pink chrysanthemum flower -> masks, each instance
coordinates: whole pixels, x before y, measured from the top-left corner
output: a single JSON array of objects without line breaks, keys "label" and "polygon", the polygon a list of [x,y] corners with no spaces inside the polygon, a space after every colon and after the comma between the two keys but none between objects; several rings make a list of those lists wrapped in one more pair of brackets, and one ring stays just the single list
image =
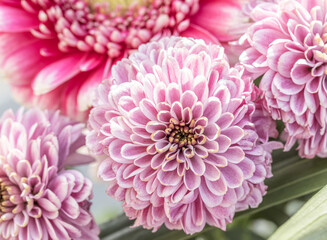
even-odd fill
[{"label": "pink chrysanthemum flower", "polygon": [[[214,33],[221,45],[225,48],[225,52],[231,64],[238,64],[239,60],[239,57],[245,48],[244,43],[244,35],[249,27],[253,24],[252,13],[253,10],[258,4],[265,3],[277,2],[279,0],[244,0],[226,1],[222,0],[216,2],[217,5],[221,5],[221,11],[219,11],[220,21],[224,24],[218,24],[218,26],[212,27]],[[204,26],[209,23],[214,21],[217,23],[216,19],[211,20],[210,18],[202,18],[200,23]],[[206,10],[202,6],[203,11]],[[215,11],[212,7],[211,10]],[[210,3],[210,0],[206,1]]]},{"label": "pink chrysanthemum flower", "polygon": [[156,230],[164,223],[169,229],[182,229],[187,233],[194,233],[202,230],[206,223],[224,229],[227,223],[232,221],[235,211],[257,206],[265,193],[264,179],[271,176],[270,168],[271,150],[279,145],[267,143],[269,133],[267,128],[256,131],[255,124],[267,124],[273,120],[254,112],[255,108],[253,91],[255,87],[249,79],[242,79],[239,70],[230,67],[224,56],[224,49],[216,45],[207,45],[201,40],[171,37],[141,46],[139,50],[113,67],[112,78],[113,86],[106,80],[98,89],[95,106],[90,115],[89,125],[91,130],[87,137],[87,146],[96,154],[103,154],[107,156],[99,166],[98,174],[104,180],[109,182],[108,195],[124,202],[123,206],[128,218],[136,219],[135,224]]},{"label": "pink chrysanthemum flower", "polygon": [[[104,0],[42,0],[38,1],[30,0],[2,0],[0,4],[0,66],[3,77],[9,79],[15,96],[22,103],[50,109],[61,109],[62,113],[76,119],[83,120],[88,116],[93,90],[102,80],[110,75],[111,66],[118,60],[127,55],[141,44],[160,37],[180,34],[204,39],[208,41],[218,43],[215,35],[220,36],[228,33],[218,28],[220,20],[226,21],[226,17],[235,14],[231,10],[239,8],[241,0],[226,1],[216,0],[181,0],[128,0],[124,1]],[[228,6],[228,12],[223,10]],[[205,19],[211,19],[203,24]]]},{"label": "pink chrysanthemum flower", "polygon": [[326,145],[325,137],[326,127],[327,88],[325,82],[327,70],[326,59],[327,47],[327,23],[326,19],[327,9],[327,2],[323,0],[285,0],[278,3],[267,3],[258,5],[252,12],[252,16],[255,22],[249,29],[246,35],[249,47],[240,57],[241,62],[252,75],[257,76],[264,74],[259,87],[264,91],[265,104],[274,119],[281,119],[285,124],[289,137],[285,147],[289,150],[298,139],[300,144],[300,154],[304,157],[312,157],[317,154],[326,157],[326,153],[322,154]]},{"label": "pink chrysanthemum flower", "polygon": [[35,109],[29,110],[24,114],[22,108],[16,115],[9,109],[0,119],[0,239],[61,239],[98,239],[99,230],[89,210],[92,191],[92,183],[76,170],[64,170],[63,166],[89,161],[89,157],[76,153],[76,149],[80,147],[85,141],[81,133],[83,125],[74,123],[56,113],[43,112]]}]

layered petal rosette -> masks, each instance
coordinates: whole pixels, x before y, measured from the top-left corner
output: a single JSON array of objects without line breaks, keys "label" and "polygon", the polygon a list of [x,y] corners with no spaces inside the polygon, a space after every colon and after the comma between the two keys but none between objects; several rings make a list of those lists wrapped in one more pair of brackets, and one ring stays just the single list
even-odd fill
[{"label": "layered petal rosette", "polygon": [[16,115],[10,110],[4,113],[0,120],[0,239],[58,239],[62,240],[67,239],[98,239],[99,230],[89,210],[92,193],[92,183],[76,170],[64,170],[63,166],[89,161],[90,157],[76,153],[76,149],[83,145],[84,139],[81,133],[84,124],[77,124],[56,113],[45,112],[35,109],[28,110],[25,114],[21,108]]},{"label": "layered petal rosette", "polygon": [[295,142],[299,140],[301,157],[312,157],[317,154],[326,157],[325,150],[320,146],[325,146],[326,118],[327,96],[326,79],[327,67],[326,62],[327,44],[327,2],[323,0],[285,0],[278,3],[260,4],[254,9],[252,15],[255,22],[249,29],[246,35],[250,47],[241,55],[240,60],[250,73],[256,76],[263,75],[260,86],[264,93],[266,107],[275,119],[281,119],[285,124],[289,136],[285,149],[291,148]]},{"label": "layered petal rosette", "polygon": [[[231,65],[239,64],[239,57],[242,53],[248,46],[248,45],[244,43],[247,39],[244,36],[247,30],[254,22],[252,18],[252,12],[258,4],[268,3],[267,7],[269,7],[269,3],[277,2],[280,0],[235,0],[227,1],[223,0],[215,1],[207,0],[202,1],[208,3],[208,12],[212,12],[212,16],[204,15],[208,13],[203,10],[206,7],[203,5],[195,17],[198,19],[194,21],[201,26],[203,25],[210,29],[218,39],[220,43],[225,49],[225,53],[228,57]],[[218,15],[216,9],[214,8],[214,4],[221,7]],[[217,22],[222,22],[223,24],[217,24]],[[201,11],[203,14],[199,18]],[[216,17],[212,17],[215,13]]]},{"label": "layered petal rosette", "polygon": [[156,230],[163,224],[170,229],[182,229],[187,233],[194,233],[202,230],[206,223],[224,229],[227,223],[232,221],[235,211],[257,206],[265,193],[264,179],[271,176],[270,166],[272,149],[281,146],[268,143],[269,128],[261,128],[258,132],[254,124],[263,122],[274,124],[270,118],[260,113],[255,113],[256,106],[253,101],[257,96],[254,91],[255,87],[249,79],[243,79],[237,68],[230,68],[225,56],[223,48],[216,45],[207,45],[201,40],[173,37],[140,46],[139,50],[113,67],[112,78],[99,86],[95,103],[89,119],[90,132],[87,136],[87,146],[96,154],[105,156],[98,169],[99,176],[104,180],[109,182],[108,194],[118,200],[124,201],[123,206],[128,218],[136,219],[135,224]]},{"label": "layered petal rosette", "polygon": [[[0,0],[0,66],[2,77],[8,79],[12,87],[15,97],[21,102],[27,105],[37,105],[43,108],[52,109],[61,109],[62,113],[79,120],[85,120],[88,116],[93,90],[102,80],[110,75],[112,65],[118,60],[128,55],[141,44],[160,37],[180,34],[204,39],[208,41],[217,43],[217,38],[227,33],[226,29],[211,32],[215,27],[224,25],[219,23],[223,14],[223,22],[240,8],[242,0],[236,0],[224,2],[220,0],[199,2],[199,0],[128,0],[124,1],[104,0],[42,0],[38,1],[30,0]],[[200,23],[209,17],[211,22]],[[227,6],[229,10],[225,12]]]}]

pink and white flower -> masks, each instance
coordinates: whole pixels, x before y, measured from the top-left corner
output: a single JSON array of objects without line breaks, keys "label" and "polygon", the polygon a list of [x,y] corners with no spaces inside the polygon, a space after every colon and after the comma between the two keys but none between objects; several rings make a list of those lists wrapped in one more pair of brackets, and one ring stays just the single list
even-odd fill
[{"label": "pink and white flower", "polygon": [[[9,80],[16,98],[26,105],[37,105],[43,108],[52,109],[61,109],[62,113],[79,120],[85,120],[88,115],[94,88],[105,78],[110,75],[112,65],[123,57],[127,56],[141,44],[164,36],[177,35],[193,36],[217,43],[217,37],[228,33],[224,30],[210,31],[224,24],[219,24],[221,14],[215,14],[229,5],[229,10],[239,9],[241,0],[226,1],[216,0],[212,1],[186,0],[130,0],[126,1],[78,0],[0,0],[0,66],[3,77]],[[224,20],[234,14],[223,12]],[[211,19],[211,23],[199,24],[206,19]]]},{"label": "pink and white flower", "polygon": [[[124,201],[123,206],[128,218],[136,219],[135,224],[156,230],[163,224],[170,229],[183,229],[187,234],[201,231],[206,223],[224,229],[227,223],[231,222],[235,212],[249,207],[257,207],[265,193],[266,187],[262,181],[271,176],[270,166],[272,149],[282,147],[277,143],[268,143],[268,137],[277,134],[274,123],[271,119],[260,112],[255,112],[256,106],[257,90],[250,79],[241,77],[242,72],[235,68],[230,68],[224,54],[223,48],[216,45],[207,45],[201,40],[172,37],[140,46],[139,50],[113,67],[112,78],[98,87],[96,100],[89,121],[90,132],[87,136],[87,146],[96,154],[105,156],[99,167],[98,174],[105,181],[109,182],[108,194],[118,200]],[[272,130],[258,127],[263,123],[272,125]]]},{"label": "pink and white flower", "polygon": [[99,230],[89,210],[92,193],[92,183],[76,170],[64,170],[64,166],[76,164],[92,160],[90,157],[76,153],[76,149],[83,145],[85,140],[81,132],[83,125],[72,122],[67,118],[60,116],[59,112],[53,113],[32,109],[24,113],[22,108],[15,114],[10,110],[6,111],[0,119],[0,239],[8,239],[12,240],[19,239],[98,239]]},{"label": "pink and white flower", "polygon": [[253,11],[252,16],[255,22],[249,29],[246,35],[250,47],[241,55],[240,60],[250,73],[255,76],[263,75],[260,86],[264,93],[266,107],[274,119],[281,119],[285,124],[285,129],[289,136],[285,148],[290,149],[298,139],[299,141],[301,157],[312,157],[317,154],[326,157],[326,153],[322,154],[325,150],[317,145],[324,145],[326,128],[327,89],[325,81],[327,69],[326,61],[327,47],[327,23],[326,19],[327,9],[327,2],[323,0],[283,0],[278,3],[260,4]]}]

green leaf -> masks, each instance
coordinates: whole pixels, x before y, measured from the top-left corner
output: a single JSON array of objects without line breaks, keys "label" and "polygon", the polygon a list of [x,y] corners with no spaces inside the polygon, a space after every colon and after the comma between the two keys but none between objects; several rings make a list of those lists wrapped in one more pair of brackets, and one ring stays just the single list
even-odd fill
[{"label": "green leaf", "polygon": [[[266,181],[268,188],[268,193],[264,196],[263,201],[258,208],[250,209],[236,214],[235,218],[245,217],[262,211],[286,202],[293,199],[312,193],[320,189],[327,184],[327,160],[318,158],[312,159],[299,159],[295,151],[290,157],[288,153],[279,152],[279,154],[274,156],[274,158],[280,158],[273,166],[274,177]],[[135,239],[150,240],[165,240],[170,239],[179,240],[190,239],[198,234],[187,235],[182,231],[171,231],[163,227],[154,233],[148,230],[141,228],[131,228],[124,226],[118,232],[114,231],[102,239],[111,240],[131,240]],[[202,232],[202,233],[215,228],[207,225]],[[287,155],[287,158],[283,155]]]},{"label": "green leaf", "polygon": [[[264,239],[251,231],[247,228],[236,227],[231,231],[227,231],[226,234],[228,240],[232,240],[230,239],[237,240],[241,239],[244,240],[264,240]],[[221,240],[218,238],[214,238],[211,240]]]},{"label": "green leaf", "polygon": [[261,76],[254,80],[254,84],[258,87],[259,87],[261,80],[263,76],[264,75]]},{"label": "green leaf", "polygon": [[260,213],[254,214],[250,217],[254,219],[262,218],[270,221],[274,223],[278,226],[282,225],[284,223],[289,219],[289,214],[288,216],[285,212],[285,205],[287,204],[281,204],[271,208],[265,210],[258,212]]},{"label": "green leaf", "polygon": [[101,238],[106,236],[112,233],[117,232],[122,228],[131,226],[132,221],[131,221],[124,215],[120,215],[113,219],[109,220],[109,221],[104,223],[99,226],[101,231],[99,237]]},{"label": "green leaf", "polygon": [[303,240],[307,239],[322,240],[326,239],[327,233],[327,186],[326,186],[312,197],[299,211],[284,224],[279,228],[276,231],[268,240],[281,240],[279,239],[288,240]]}]

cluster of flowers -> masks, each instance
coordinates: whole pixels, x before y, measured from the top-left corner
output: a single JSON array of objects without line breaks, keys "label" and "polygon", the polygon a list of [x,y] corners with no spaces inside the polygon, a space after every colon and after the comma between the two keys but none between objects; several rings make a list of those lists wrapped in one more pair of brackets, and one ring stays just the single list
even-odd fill
[{"label": "cluster of flowers", "polygon": [[[11,110],[4,113],[0,120],[0,239],[98,239],[99,230],[90,212],[90,202],[92,195],[92,183],[80,173],[65,167],[93,161],[92,157],[78,153],[78,149],[86,144],[92,154],[101,157],[97,174],[109,184],[107,194],[123,203],[124,212],[131,219],[135,219],[134,225],[156,230],[164,224],[168,229],[181,229],[190,234],[201,231],[208,224],[224,229],[233,219],[235,212],[259,205],[266,190],[265,179],[271,177],[272,150],[284,147],[282,143],[270,140],[279,136],[274,120],[281,120],[285,126],[281,138],[286,141],[284,150],[288,150],[298,143],[299,156],[310,158],[316,156],[327,157],[327,0],[131,0],[119,1],[53,0],[0,0],[0,70],[2,77],[10,83],[15,97],[26,105],[49,109],[45,111],[34,108],[27,111],[19,110],[16,115]],[[85,125],[76,121],[88,122],[89,131],[86,137],[81,133]],[[253,81],[259,78],[260,83],[257,87]]]}]

